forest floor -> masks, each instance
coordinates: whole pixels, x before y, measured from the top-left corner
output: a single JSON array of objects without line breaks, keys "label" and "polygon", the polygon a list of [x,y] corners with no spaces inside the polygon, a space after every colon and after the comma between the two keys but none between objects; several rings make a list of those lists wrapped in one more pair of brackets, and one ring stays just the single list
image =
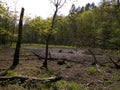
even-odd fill
[{"label": "forest floor", "polygon": [[[63,77],[63,79],[68,81],[70,82],[74,82],[83,84],[90,89],[87,90],[120,90],[120,69],[117,69],[115,68],[113,63],[109,60],[108,53],[100,49],[92,49],[93,54],[94,53],[97,60],[100,65],[92,65],[92,64],[94,61],[94,57],[85,49],[74,49],[56,48],[51,48],[49,49],[50,53],[48,63],[48,70],[46,71],[39,67],[43,66],[42,65],[44,60],[45,49],[44,47],[32,46],[23,46],[21,50],[20,57],[20,62],[18,66],[13,71],[9,72],[9,75],[17,75],[33,77],[42,78],[44,77],[59,76]],[[9,48],[5,48],[0,50],[0,72],[1,72],[7,68],[9,68],[12,63],[14,53],[14,49]],[[113,60],[119,64],[120,64],[120,59],[119,55],[110,54]],[[67,89],[61,89],[64,90],[69,90]],[[0,90],[3,90],[1,87]],[[40,89],[35,89],[38,90],[42,90]]]}]

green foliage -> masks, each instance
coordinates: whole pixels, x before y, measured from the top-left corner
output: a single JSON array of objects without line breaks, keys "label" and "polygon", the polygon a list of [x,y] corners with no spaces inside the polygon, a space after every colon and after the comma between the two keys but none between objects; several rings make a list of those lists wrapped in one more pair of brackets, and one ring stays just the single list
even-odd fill
[{"label": "green foliage", "polygon": [[89,67],[88,70],[87,70],[90,75],[94,75],[96,72],[96,71],[95,67]]},{"label": "green foliage", "polygon": [[7,31],[2,28],[0,28],[0,36],[8,34],[7,33]]},{"label": "green foliage", "polygon": [[[52,18],[50,18],[43,20],[42,18],[38,17],[31,19],[28,23],[28,27],[30,27],[25,30],[28,32],[24,33],[24,34],[26,41],[31,41],[32,42],[45,44],[45,40],[48,35],[50,34],[52,35],[51,39],[50,44],[67,45],[71,45],[81,47],[91,47],[109,49],[119,49],[120,42],[119,39],[119,28],[118,17],[114,17],[115,15],[119,15],[119,14],[118,10],[117,12],[115,10],[116,10],[115,3],[114,1],[106,1],[100,4],[97,8],[94,4],[93,2],[92,4],[88,3],[85,7],[77,7],[74,5],[71,6],[71,9],[69,15],[65,17],[61,16],[57,16],[57,20],[58,19],[55,23],[54,28],[55,29],[51,30],[51,24]],[[31,39],[27,39],[28,35]],[[116,12],[117,13],[114,13],[112,12]]]},{"label": "green foliage", "polygon": [[[52,17],[45,19],[40,18],[42,17],[37,17],[33,18],[27,17],[25,19],[23,34],[23,42],[26,43],[38,43],[45,44],[46,37],[49,35],[51,35],[51,39],[50,44],[61,45],[67,45],[72,46],[70,45],[81,47],[91,47],[107,49],[120,49],[120,34],[120,17],[120,6],[116,5],[116,3],[114,0],[110,1],[106,0],[102,2],[101,3],[99,6],[95,6],[95,4],[93,3],[89,3],[82,7],[79,6],[77,7],[73,4],[71,7],[69,15],[64,17],[62,16],[57,16],[57,22],[56,20],[53,29],[51,30]],[[13,42],[15,42],[17,37],[15,29],[16,29],[15,22],[16,22],[15,19],[16,16],[12,13],[5,7],[4,3],[1,2],[0,7],[0,14],[1,12],[0,21],[0,44],[7,44],[11,42],[13,39]],[[14,31],[14,35],[13,33]]]},{"label": "green foliage", "polygon": [[14,37],[15,38],[17,37],[13,34],[15,34],[15,30],[14,32],[16,26],[15,25],[16,23],[14,18],[15,18],[12,12],[9,11],[9,7],[7,6],[6,2],[0,2],[0,44],[2,44],[7,45],[11,43],[13,39],[15,41]]}]

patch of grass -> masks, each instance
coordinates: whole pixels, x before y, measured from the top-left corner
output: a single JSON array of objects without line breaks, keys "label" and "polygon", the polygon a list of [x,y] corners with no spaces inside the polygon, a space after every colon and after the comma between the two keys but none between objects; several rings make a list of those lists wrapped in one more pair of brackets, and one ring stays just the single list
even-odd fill
[{"label": "patch of grass", "polygon": [[71,82],[69,85],[69,90],[88,90],[88,87],[86,87],[82,84],[78,84],[74,82]]},{"label": "patch of grass", "polygon": [[18,74],[14,71],[8,69],[7,71],[6,69],[7,75],[16,75]]},{"label": "patch of grass", "polygon": [[32,66],[30,67],[25,67],[25,69],[35,71],[37,70],[37,68]]},{"label": "patch of grass", "polygon": [[55,89],[53,90],[89,90],[89,88],[84,86],[83,84],[79,84],[74,82],[69,82],[64,80],[60,80],[62,81],[59,81],[55,83],[53,88]]},{"label": "patch of grass", "polygon": [[90,89],[82,84],[80,84],[73,82],[69,82],[64,80],[60,80],[60,81],[52,83],[53,82],[32,82],[26,81],[22,84],[18,84],[18,82],[14,82],[14,83],[8,81],[8,82],[7,84],[7,80],[2,87],[2,85],[0,85],[0,88],[2,88],[2,90],[88,90]]},{"label": "patch of grass", "polygon": [[89,67],[88,70],[87,70],[90,75],[94,75],[96,72],[96,71],[95,67]]},{"label": "patch of grass", "polygon": [[69,46],[57,45],[50,45],[50,48],[66,48],[68,49],[73,48],[77,48],[73,46]]},{"label": "patch of grass", "polygon": [[39,75],[37,75],[38,69],[36,67],[30,66],[32,67],[25,67],[21,70],[22,71],[17,73],[20,74],[27,76],[36,77]]},{"label": "patch of grass", "polygon": [[25,52],[25,55],[28,56],[30,54],[27,52]]},{"label": "patch of grass", "polygon": [[[70,46],[58,45],[49,45],[50,48],[69,48],[67,49],[72,48],[77,48],[74,46]],[[45,44],[22,44],[22,46],[36,46],[45,47]]]},{"label": "patch of grass", "polygon": [[40,74],[38,76],[39,78],[52,77],[56,76],[56,73],[53,71],[40,70]]},{"label": "patch of grass", "polygon": [[[0,86],[0,89],[2,90],[26,90],[24,87],[20,86],[17,84],[12,84],[14,85],[11,84],[9,85],[2,87],[4,86]],[[3,89],[1,89],[1,88],[2,88]]]}]

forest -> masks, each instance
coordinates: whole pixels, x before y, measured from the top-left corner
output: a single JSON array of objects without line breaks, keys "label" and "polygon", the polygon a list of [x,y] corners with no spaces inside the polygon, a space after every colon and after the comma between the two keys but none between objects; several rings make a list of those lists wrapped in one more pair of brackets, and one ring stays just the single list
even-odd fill
[{"label": "forest", "polygon": [[45,19],[39,16],[33,17],[35,18],[24,16],[24,9],[22,7],[20,17],[15,13],[18,11],[10,11],[8,6],[0,0],[0,90],[17,90],[15,89],[22,90],[119,90],[120,88],[120,28],[120,0],[101,0],[98,6],[93,3],[88,3],[84,6],[80,7],[80,6],[76,7],[73,3],[70,10],[69,9],[69,14],[65,16],[56,14],[65,2],[61,6],[61,0],[51,0],[55,8],[55,11],[52,17]]}]

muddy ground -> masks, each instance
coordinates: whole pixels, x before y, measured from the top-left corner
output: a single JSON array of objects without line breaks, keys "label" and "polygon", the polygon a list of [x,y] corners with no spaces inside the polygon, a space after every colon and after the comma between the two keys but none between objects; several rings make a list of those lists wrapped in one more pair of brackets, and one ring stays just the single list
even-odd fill
[{"label": "muddy ground", "polygon": [[[83,84],[90,88],[92,90],[120,90],[120,70],[115,68],[113,63],[109,60],[108,53],[105,52],[105,51],[98,49],[91,50],[95,54],[96,58],[100,65],[97,67],[96,65],[92,65],[92,64],[94,61],[94,59],[92,55],[85,49],[72,49],[54,48],[50,48],[49,51],[50,53],[49,58],[53,58],[49,60],[48,61],[48,69],[53,72],[67,80],[72,81]],[[39,70],[42,65],[43,61],[44,60],[40,58],[35,55],[36,54],[43,58],[44,58],[45,52],[45,48],[41,47],[33,46],[26,46],[22,47],[20,55],[20,63],[14,71],[18,74],[17,75],[33,76],[40,77],[38,76],[42,73]],[[14,49],[9,48],[5,48],[0,50],[0,71],[1,71],[9,67],[12,63],[14,53]],[[120,64],[119,60],[120,61],[118,56],[116,55],[111,54],[112,57],[114,61]],[[62,61],[64,61],[64,63],[60,64],[57,63]]]}]

